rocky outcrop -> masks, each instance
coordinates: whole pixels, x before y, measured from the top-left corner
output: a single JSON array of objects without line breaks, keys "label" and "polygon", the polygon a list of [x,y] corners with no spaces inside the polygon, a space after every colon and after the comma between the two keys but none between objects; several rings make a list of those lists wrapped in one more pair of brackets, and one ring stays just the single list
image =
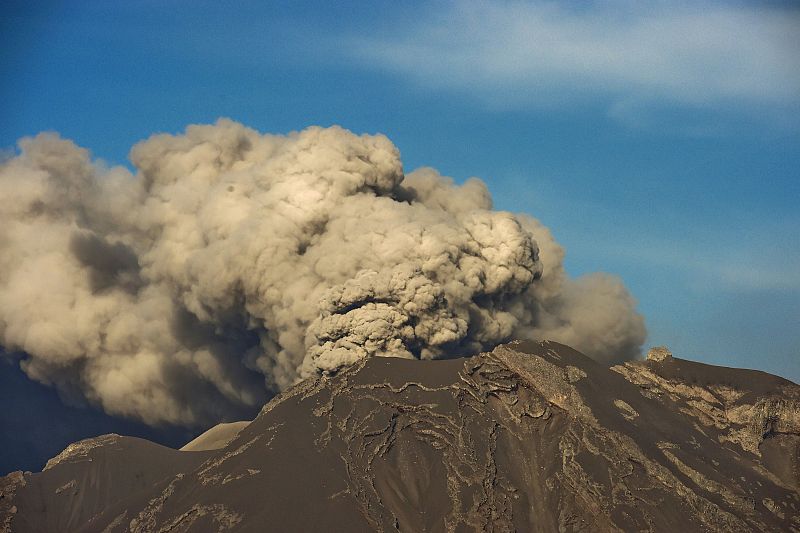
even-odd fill
[{"label": "rocky outcrop", "polygon": [[661,404],[664,408],[682,413],[693,427],[724,447],[732,446],[742,456],[755,459],[756,467],[779,484],[796,492],[800,490],[800,387],[784,379],[757,371],[719,367],[667,357],[662,359],[649,357],[645,362],[631,362],[611,368],[639,387],[644,396]]},{"label": "rocky outcrop", "polygon": [[[149,444],[147,455],[159,468],[140,463],[142,442],[117,437],[76,447],[41,473],[4,477],[4,498],[17,508],[14,514],[0,503],[0,517],[17,531],[42,530],[46,524],[66,524],[76,531],[300,531],[305,530],[368,531],[800,531],[800,496],[798,492],[798,402],[800,386],[759,372],[714,367],[663,356],[606,369],[566,346],[548,342],[511,343],[471,358],[431,361],[378,358],[367,359],[335,375],[304,381],[268,403],[257,418],[223,448],[204,452],[181,452]],[[122,464],[136,464],[149,482],[142,490],[110,493],[90,511],[65,519],[69,509],[96,498],[98,471],[114,486],[135,475]]]},{"label": "rocky outcrop", "polygon": [[11,524],[16,516],[18,509],[15,503],[15,496],[18,489],[25,487],[26,483],[25,474],[30,474],[30,472],[25,473],[17,471],[0,478],[0,532],[5,533],[12,531]]}]

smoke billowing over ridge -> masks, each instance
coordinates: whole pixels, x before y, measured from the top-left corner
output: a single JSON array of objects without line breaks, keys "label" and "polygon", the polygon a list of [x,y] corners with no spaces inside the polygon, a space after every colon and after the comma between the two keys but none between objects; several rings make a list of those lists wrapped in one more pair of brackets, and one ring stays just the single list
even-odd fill
[{"label": "smoke billowing over ridge", "polygon": [[227,119],[213,125],[189,126],[183,135],[156,135],[134,146],[130,154],[137,173],[92,162],[87,151],[51,133],[19,141],[20,153],[0,166],[0,346],[27,353],[23,368],[32,379],[58,387],[62,394],[84,397],[110,413],[135,417],[150,423],[208,424],[261,404],[270,394],[314,373],[332,371],[370,354],[432,359],[473,353],[514,338],[550,338],[573,346],[602,362],[620,361],[637,355],[646,335],[643,320],[620,280],[602,273],[569,280],[562,267],[563,251],[542,224],[527,216],[492,210],[490,195],[482,181],[473,178],[460,186],[428,167],[404,175],[398,151],[385,136],[355,135],[341,128],[311,128],[287,135],[264,135]]}]

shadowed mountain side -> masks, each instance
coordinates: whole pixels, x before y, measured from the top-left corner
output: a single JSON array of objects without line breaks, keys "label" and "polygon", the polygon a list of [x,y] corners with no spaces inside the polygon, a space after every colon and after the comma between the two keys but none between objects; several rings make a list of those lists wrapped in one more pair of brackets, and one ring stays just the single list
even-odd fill
[{"label": "shadowed mountain side", "polygon": [[[57,524],[81,531],[302,531],[323,528],[332,531],[631,531],[768,531],[800,529],[798,457],[800,434],[800,386],[764,373],[697,365],[668,357],[605,368],[567,346],[550,342],[504,344],[491,352],[464,359],[421,361],[374,357],[358,363],[335,376],[306,380],[275,398],[221,450],[180,453],[137,440],[108,435],[77,444],[37,474],[12,474],[2,479],[0,522],[20,532],[52,529]],[[115,488],[101,496],[90,480],[103,478]],[[135,484],[136,474],[148,482]]]},{"label": "shadowed mountain side", "polygon": [[[210,456],[206,452],[181,452],[138,438],[109,434],[73,443],[57,456],[49,461],[41,473],[35,474],[16,472],[0,479],[0,527],[9,525],[9,511],[14,518],[10,531],[82,531],[93,517],[121,501],[149,500],[151,492],[169,478],[196,467]],[[12,506],[8,496],[15,493]],[[15,506],[20,512],[12,513]]]}]

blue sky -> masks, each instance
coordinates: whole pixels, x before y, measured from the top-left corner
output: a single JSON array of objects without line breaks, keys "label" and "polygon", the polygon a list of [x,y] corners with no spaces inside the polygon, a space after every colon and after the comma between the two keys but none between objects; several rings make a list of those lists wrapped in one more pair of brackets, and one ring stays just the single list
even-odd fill
[{"label": "blue sky", "polygon": [[800,7],[783,2],[532,2],[357,3],[353,2],[65,2],[53,3],[4,2],[0,30],[0,147],[11,151],[18,137],[55,129],[112,164],[126,164],[131,145],[155,132],[179,132],[187,125],[229,117],[265,132],[285,132],[316,124],[339,124],[356,132],[385,133],[400,148],[407,171],[427,164],[460,181],[476,175],[488,183],[497,208],[530,213],[547,224],[567,250],[566,266],[573,275],[601,270],[621,276],[638,301],[650,333],[648,344],[667,344],[677,356],[718,364],[762,369],[800,382],[800,40]]}]

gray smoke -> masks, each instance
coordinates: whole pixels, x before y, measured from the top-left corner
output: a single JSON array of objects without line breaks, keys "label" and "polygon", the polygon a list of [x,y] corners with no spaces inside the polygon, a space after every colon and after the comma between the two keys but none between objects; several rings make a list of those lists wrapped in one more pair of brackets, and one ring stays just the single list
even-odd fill
[{"label": "gray smoke", "polygon": [[645,336],[644,324],[630,295],[617,279],[603,274],[569,280],[562,267],[563,251],[545,227],[530,217],[494,210],[485,184],[474,178],[459,186],[429,167],[404,175],[398,151],[385,136],[355,135],[341,128],[311,128],[287,135],[263,135],[227,119],[212,125],[190,126],[183,135],[156,135],[132,148],[131,159],[138,172],[92,162],[87,151],[51,133],[19,141],[19,154],[0,164],[0,346],[28,354],[22,365],[30,378],[56,386],[64,395],[78,394],[112,414],[136,417],[150,423],[206,424],[238,415],[301,378],[331,371],[370,355],[431,359],[473,353],[514,338],[549,338],[569,344],[606,363],[637,357]]}]

